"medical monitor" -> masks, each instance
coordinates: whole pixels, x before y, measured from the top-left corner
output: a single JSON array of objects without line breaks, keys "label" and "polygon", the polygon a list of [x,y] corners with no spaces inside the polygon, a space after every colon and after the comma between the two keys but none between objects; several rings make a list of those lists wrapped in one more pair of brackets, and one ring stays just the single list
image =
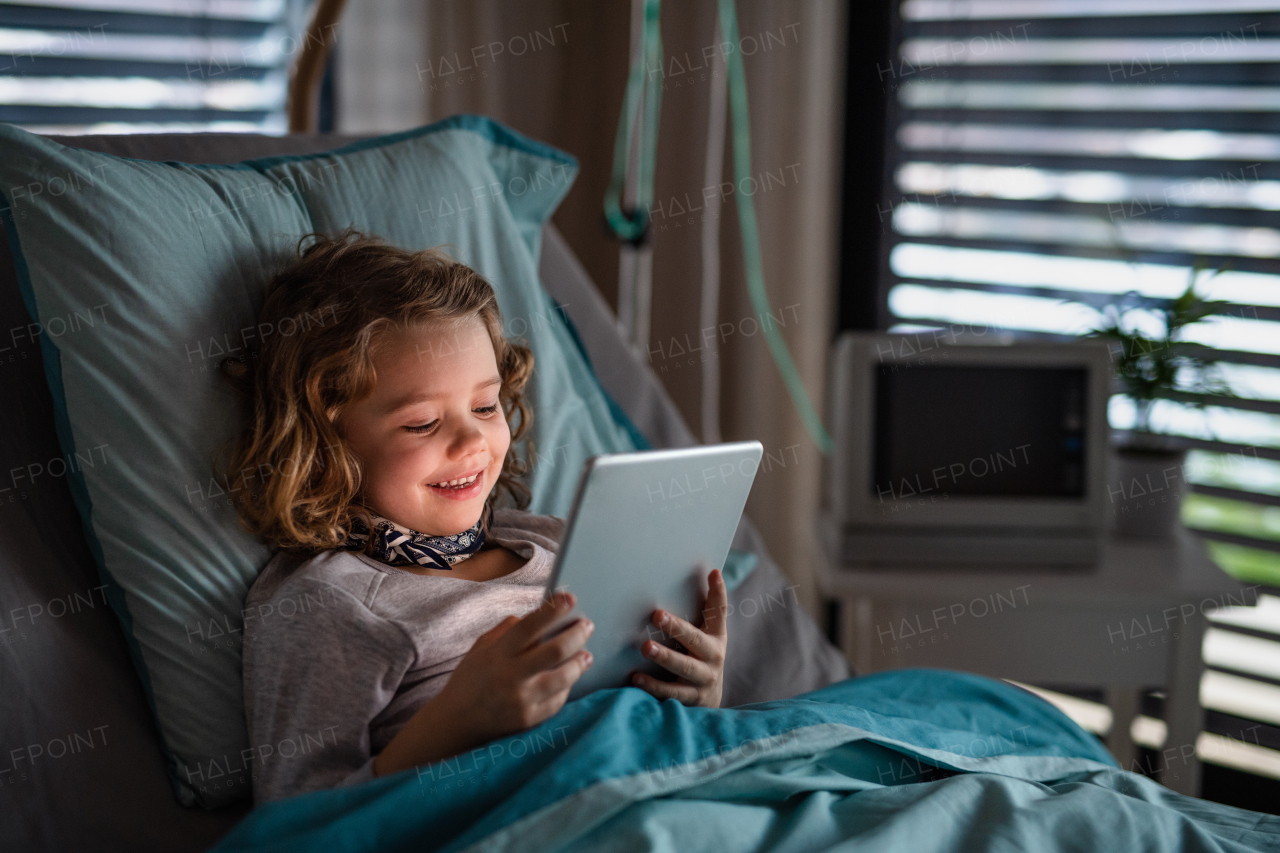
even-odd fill
[{"label": "medical monitor", "polygon": [[874,564],[927,563],[1089,563],[1097,559],[1104,525],[1108,444],[1107,405],[1111,388],[1111,364],[1107,345],[1098,342],[985,344],[949,344],[945,334],[926,333],[903,335],[845,333],[834,348],[832,422],[836,446],[827,472],[825,505],[834,545],[845,561]]}]

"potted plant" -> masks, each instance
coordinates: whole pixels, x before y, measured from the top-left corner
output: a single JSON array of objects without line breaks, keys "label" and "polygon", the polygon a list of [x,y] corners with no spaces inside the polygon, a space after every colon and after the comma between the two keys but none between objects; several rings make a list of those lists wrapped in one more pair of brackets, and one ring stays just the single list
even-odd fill
[{"label": "potted plant", "polygon": [[1171,535],[1179,521],[1182,495],[1187,486],[1183,474],[1187,443],[1179,438],[1152,430],[1151,414],[1157,399],[1169,399],[1202,409],[1206,395],[1233,396],[1216,363],[1206,358],[1204,348],[1181,339],[1186,328],[1210,316],[1223,313],[1228,302],[1207,300],[1195,291],[1203,265],[1198,263],[1192,268],[1186,290],[1173,301],[1143,297],[1134,292],[1103,308],[1104,321],[1091,335],[1112,341],[1112,352],[1118,386],[1133,400],[1136,408],[1134,426],[1116,442],[1116,474],[1108,488],[1116,514],[1116,529],[1121,535],[1156,537]]}]

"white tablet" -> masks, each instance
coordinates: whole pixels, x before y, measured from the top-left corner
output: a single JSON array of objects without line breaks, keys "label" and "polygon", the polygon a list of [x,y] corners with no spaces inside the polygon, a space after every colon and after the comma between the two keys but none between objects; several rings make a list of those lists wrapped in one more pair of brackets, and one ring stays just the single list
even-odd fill
[{"label": "white tablet", "polygon": [[597,626],[586,647],[595,656],[592,664],[570,693],[572,699],[598,689],[624,686],[631,671],[666,672],[641,655],[639,648],[646,639],[673,645],[649,620],[654,609],[662,607],[698,626],[708,570],[723,567],[762,455],[761,442],[750,441],[684,448],[600,455],[586,461],[547,589],[548,595],[562,588],[575,594],[576,609],[552,628],[550,634],[579,616],[590,618]]}]

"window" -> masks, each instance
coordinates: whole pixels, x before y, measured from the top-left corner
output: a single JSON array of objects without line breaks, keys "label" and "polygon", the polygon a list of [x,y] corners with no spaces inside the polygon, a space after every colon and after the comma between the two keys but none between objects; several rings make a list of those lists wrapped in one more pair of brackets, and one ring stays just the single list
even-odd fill
[{"label": "window", "polygon": [[[1187,468],[1196,493],[1184,508],[1184,520],[1211,540],[1215,559],[1236,576],[1280,588],[1280,13],[1280,1],[1215,0],[908,0],[899,7],[893,61],[879,70],[889,91],[887,195],[881,209],[888,233],[882,244],[883,303],[892,329],[956,325],[980,334],[990,327],[1025,336],[1066,336],[1086,333],[1100,322],[1102,306],[1124,299],[1151,306],[1178,296],[1195,274],[1200,292],[1233,304],[1228,314],[1191,327],[1184,338],[1211,350],[1235,397],[1176,394],[1153,407],[1154,427],[1186,437],[1194,446]],[[1117,394],[1108,413],[1115,429],[1133,426],[1133,401]]]},{"label": "window", "polygon": [[60,134],[140,132],[210,131],[283,133],[286,127],[285,106],[288,66],[300,46],[307,8],[302,0],[51,0],[22,4],[0,0],[0,119],[36,132]]},{"label": "window", "polygon": [[[1217,362],[1233,396],[1175,392],[1153,406],[1153,428],[1185,437],[1192,445],[1186,473],[1194,491],[1183,507],[1185,524],[1203,534],[1217,563],[1239,579],[1261,585],[1260,607],[1219,614],[1207,635],[1204,695],[1210,718],[1263,721],[1274,749],[1280,742],[1280,476],[1280,0],[908,0],[894,5],[889,55],[876,66],[887,101],[878,278],[878,327],[904,331],[952,327],[972,335],[1066,338],[1087,333],[1101,323],[1103,306],[1123,300],[1149,310],[1179,295],[1194,277],[1202,294],[1231,303],[1228,313],[1190,328],[1186,336]],[[1113,427],[1122,431],[1134,425],[1134,401],[1117,393],[1108,412]],[[1280,763],[1272,752],[1270,775],[1280,775]]]}]

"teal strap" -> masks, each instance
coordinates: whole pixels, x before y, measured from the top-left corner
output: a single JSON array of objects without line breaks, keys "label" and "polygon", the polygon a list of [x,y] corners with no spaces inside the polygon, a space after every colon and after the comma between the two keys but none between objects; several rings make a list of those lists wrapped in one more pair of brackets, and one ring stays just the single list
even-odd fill
[{"label": "teal strap", "polygon": [[[645,0],[641,50],[631,68],[617,132],[611,180],[604,197],[604,211],[607,223],[619,239],[628,242],[641,243],[647,235],[650,208],[653,198],[654,174],[656,166],[657,138],[663,75],[662,70],[663,56],[659,23],[660,0]],[[642,90],[645,98],[636,205],[634,216],[628,216],[620,207],[627,176],[627,163],[637,106]]]},{"label": "teal strap", "polygon": [[[833,443],[811,402],[776,324],[767,321],[770,310],[764,282],[757,224],[751,195],[740,191],[735,193],[744,254],[744,264],[749,294],[772,355],[794,404],[812,439],[824,455],[831,452]],[[735,183],[739,184],[751,176],[750,141],[747,96],[741,53],[737,48],[739,41],[734,0],[719,0],[719,18],[724,40],[733,47],[726,57],[732,118]]]}]

